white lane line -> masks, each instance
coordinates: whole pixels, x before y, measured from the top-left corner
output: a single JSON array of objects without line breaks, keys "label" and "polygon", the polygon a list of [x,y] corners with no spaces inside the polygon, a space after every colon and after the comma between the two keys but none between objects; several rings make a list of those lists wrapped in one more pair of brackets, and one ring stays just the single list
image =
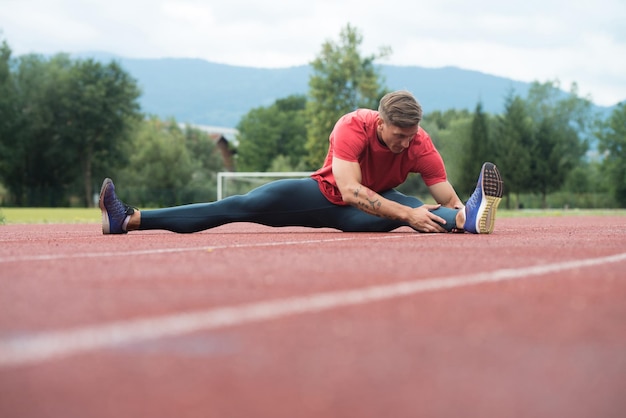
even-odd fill
[{"label": "white lane line", "polygon": [[626,261],[626,252],[615,255],[513,269],[504,269],[467,275],[419,280],[308,295],[191,312],[109,323],[73,329],[45,332],[28,336],[0,340],[0,368],[32,364],[125,344],[129,344],[184,334],[281,318],[300,314],[320,312],[342,307],[364,304],[406,296],[429,291],[455,288],[490,282],[500,282],[531,277],[556,272]]},{"label": "white lane line", "polygon": [[0,263],[18,262],[27,261],[45,261],[84,258],[100,258],[139,255],[149,255],[173,253],[209,251],[227,249],[256,248],[264,247],[287,246],[306,245],[358,240],[372,240],[397,239],[411,237],[423,237],[434,236],[438,234],[395,234],[371,236],[370,237],[356,236],[337,238],[306,240],[261,242],[259,243],[237,244],[211,246],[167,248],[139,250],[129,250],[77,253],[12,256],[0,257]]}]

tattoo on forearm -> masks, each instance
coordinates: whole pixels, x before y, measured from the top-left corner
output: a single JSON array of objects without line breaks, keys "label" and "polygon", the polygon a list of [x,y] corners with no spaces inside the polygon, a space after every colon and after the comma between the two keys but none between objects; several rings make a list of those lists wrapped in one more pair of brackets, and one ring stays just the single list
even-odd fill
[{"label": "tattoo on forearm", "polygon": [[378,217],[383,217],[376,209],[376,208],[371,205],[371,202],[369,205],[363,202],[358,202],[357,206],[362,210],[367,213]]},{"label": "tattoo on forearm", "polygon": [[[360,199],[357,204],[362,210],[374,215],[379,216],[378,211],[382,204],[377,194],[371,190],[365,187],[366,196],[364,198],[367,204]],[[362,187],[360,186],[354,190],[353,194],[355,198],[358,198],[362,195],[360,195]]]},{"label": "tattoo on forearm", "polygon": [[[397,215],[393,214],[381,214],[382,203],[382,199],[377,193],[366,187],[362,186],[359,186],[354,190],[353,195],[356,199],[356,202],[352,204],[365,212],[378,217],[382,217],[395,220],[400,219]],[[365,196],[360,195],[362,190],[366,191],[365,192]]]},{"label": "tattoo on forearm", "polygon": [[378,210],[380,207],[381,206],[381,202],[377,199],[372,199],[374,200],[369,199],[366,199],[369,203],[371,207],[372,210]]},{"label": "tattoo on forearm", "polygon": [[369,203],[372,210],[376,211],[380,208],[382,203],[380,201],[377,194],[373,191],[369,189],[366,189],[366,193],[367,195],[366,199]]}]

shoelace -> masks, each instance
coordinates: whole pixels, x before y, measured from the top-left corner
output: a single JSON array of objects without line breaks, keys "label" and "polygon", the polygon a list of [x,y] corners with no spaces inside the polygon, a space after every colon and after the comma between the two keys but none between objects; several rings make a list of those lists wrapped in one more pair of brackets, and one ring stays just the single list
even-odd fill
[{"label": "shoelace", "polygon": [[479,200],[482,194],[480,183],[479,183],[470,197],[466,203],[466,206],[474,206],[478,204],[478,200]]},{"label": "shoelace", "polygon": [[104,206],[110,206],[112,210],[109,210],[110,216],[117,219],[118,218],[134,214],[135,209],[130,206],[123,203],[117,196],[115,192],[114,188],[111,188],[105,199],[110,204]]}]

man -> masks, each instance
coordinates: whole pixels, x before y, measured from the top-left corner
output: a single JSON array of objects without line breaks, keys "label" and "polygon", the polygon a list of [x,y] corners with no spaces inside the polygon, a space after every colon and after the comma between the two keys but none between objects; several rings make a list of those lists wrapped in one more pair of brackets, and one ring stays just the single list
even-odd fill
[{"label": "man", "polygon": [[[117,197],[113,182],[108,178],[103,181],[99,202],[102,213],[103,234],[122,234],[134,230],[147,230],[160,229],[183,233],[197,232],[232,222],[251,222],[275,227],[282,226],[328,227],[351,232],[385,232],[407,225],[420,232],[453,232],[489,233],[493,232],[496,211],[502,196],[502,179],[494,163],[485,163],[481,170],[476,188],[465,207],[447,179],[444,163],[429,136],[419,125],[422,117],[422,108],[410,92],[398,91],[387,94],[381,99],[378,111],[360,109],[343,116],[336,124],[330,136],[329,150],[324,165],[309,178],[280,180],[270,182],[244,195],[232,196],[217,202],[192,204],[154,210],[139,211],[125,204]],[[427,205],[416,198],[399,193],[393,188],[403,183],[410,172],[419,173],[438,205]]]}]

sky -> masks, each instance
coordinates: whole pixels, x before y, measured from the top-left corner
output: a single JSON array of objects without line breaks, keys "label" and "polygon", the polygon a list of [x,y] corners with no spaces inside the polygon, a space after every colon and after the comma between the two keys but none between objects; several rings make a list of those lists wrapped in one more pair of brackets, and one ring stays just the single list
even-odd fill
[{"label": "sky", "polygon": [[626,0],[375,0],[316,0],[308,2],[296,0],[0,0],[0,38],[6,41],[16,56],[29,53],[50,54],[58,53],[105,52],[128,58],[157,58],[174,57],[197,58],[230,65],[276,68],[308,64],[319,55],[324,42],[339,43],[341,30],[350,24],[362,35],[361,56],[377,55],[381,47],[389,47],[392,52],[381,64],[434,68],[453,66],[522,81],[558,81],[563,89],[569,91],[572,83],[577,83],[579,96],[589,98],[598,105],[611,106],[626,99]]}]

